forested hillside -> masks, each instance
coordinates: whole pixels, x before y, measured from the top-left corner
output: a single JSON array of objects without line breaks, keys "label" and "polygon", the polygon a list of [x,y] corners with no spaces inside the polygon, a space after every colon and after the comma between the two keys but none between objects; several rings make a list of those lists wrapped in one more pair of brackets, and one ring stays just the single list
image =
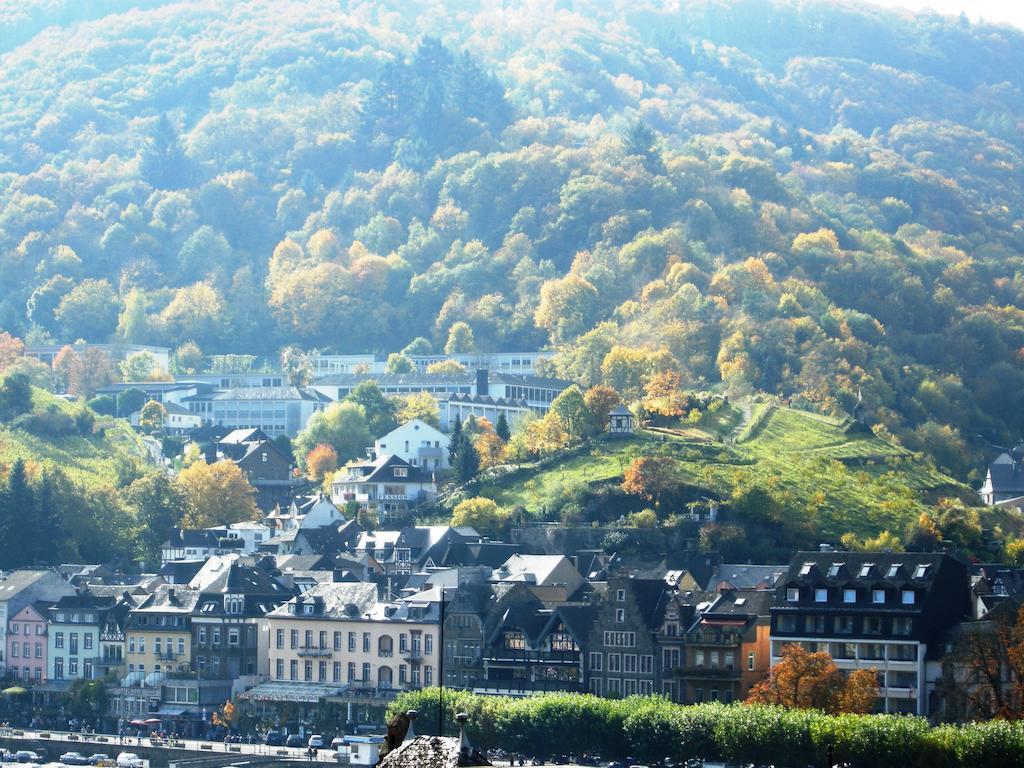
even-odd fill
[{"label": "forested hillside", "polygon": [[1024,92],[1024,33],[934,15],[910,17],[852,4],[627,0],[530,1],[316,0],[149,2],[27,0],[0,8],[0,327],[31,340],[112,337],[173,345],[194,339],[206,353],[274,354],[285,344],[339,351],[394,351],[421,335],[443,347],[452,323],[466,321],[480,350],[553,347],[558,371],[587,385],[603,380],[628,395],[653,371],[678,368],[689,387],[764,391],[830,414],[857,414],[959,478],[974,480],[988,443],[1018,440],[1024,427]]}]

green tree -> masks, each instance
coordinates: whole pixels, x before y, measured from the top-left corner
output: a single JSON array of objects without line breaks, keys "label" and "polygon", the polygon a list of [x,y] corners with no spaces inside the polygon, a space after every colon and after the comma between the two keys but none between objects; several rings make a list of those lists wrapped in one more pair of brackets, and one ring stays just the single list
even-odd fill
[{"label": "green tree", "polygon": [[507,443],[511,436],[511,431],[508,424],[506,416],[504,411],[501,411],[498,416],[495,426],[495,431],[497,435],[503,442]]},{"label": "green tree", "polygon": [[[398,403],[394,400],[385,396],[375,381],[368,380],[360,383],[346,396],[345,400],[357,404],[362,407],[371,435],[378,437],[384,435],[398,426],[396,415],[398,410]],[[345,454],[339,450],[339,458],[344,458]]]},{"label": "green tree", "polygon": [[551,404],[549,413],[553,414],[561,422],[564,429],[572,441],[578,441],[586,434],[591,421],[591,417],[585,404],[583,395],[578,387],[574,384],[559,394]]},{"label": "green tree", "polygon": [[0,420],[9,421],[32,410],[32,387],[27,375],[19,373],[6,375],[0,382]]},{"label": "green tree", "polygon": [[104,341],[114,332],[117,323],[119,304],[117,294],[106,279],[86,279],[62,298],[54,314],[68,340],[82,338],[93,341]]},{"label": "green tree", "polygon": [[462,354],[475,351],[475,342],[472,328],[469,324],[463,321],[456,321],[449,329],[448,337],[444,349],[445,354]]},{"label": "green tree", "polygon": [[172,528],[179,527],[186,513],[186,499],[180,488],[162,472],[152,472],[134,481],[120,492],[133,518],[137,545],[136,554],[139,560],[149,565],[160,562],[161,545],[170,536]]},{"label": "green tree", "polygon": [[424,337],[418,336],[401,350],[402,355],[413,356],[429,355],[433,353],[433,348],[431,342]]},{"label": "green tree", "polygon": [[471,435],[464,430],[459,433],[454,446],[454,456],[452,466],[455,472],[456,477],[460,483],[468,482],[476,475],[480,468],[480,460]]},{"label": "green tree", "polygon": [[117,328],[117,337],[127,343],[134,344],[144,343],[148,338],[148,319],[147,314],[148,302],[143,292],[137,289],[132,289],[124,299],[124,307],[119,316]]},{"label": "green tree", "polygon": [[329,404],[323,411],[313,414],[306,426],[294,439],[294,449],[297,456],[305,457],[317,446],[321,444],[331,446],[336,452],[338,461],[342,463],[363,456],[366,446],[373,444],[371,434],[363,407],[357,403],[345,400]]},{"label": "green tree", "polygon": [[32,564],[32,553],[37,543],[35,539],[35,523],[37,515],[37,500],[28,479],[24,460],[18,457],[11,467],[5,488],[0,496],[0,564],[5,570]]},{"label": "green tree", "polygon": [[178,346],[173,355],[172,363],[172,367],[178,374],[194,374],[202,371],[204,364],[204,358],[200,347],[192,341],[186,341]]},{"label": "green tree", "polygon": [[399,353],[390,353],[387,359],[386,366],[386,373],[393,375],[414,373],[416,369],[414,364],[406,355]]},{"label": "green tree", "polygon": [[399,423],[404,424],[417,418],[434,427],[439,429],[439,412],[437,400],[430,393],[422,392],[420,393],[413,393],[398,399],[400,404],[396,417]]},{"label": "green tree", "polygon": [[142,382],[147,380],[150,375],[160,370],[155,357],[150,351],[139,351],[130,354],[119,363],[118,367],[125,382]]},{"label": "green tree", "polygon": [[133,387],[122,391],[117,395],[116,406],[116,415],[125,418],[136,412],[140,412],[147,402],[148,398],[146,394],[141,390]]},{"label": "green tree", "polygon": [[281,369],[292,386],[303,387],[308,385],[312,377],[312,366],[307,356],[298,348],[290,346],[281,351]]}]

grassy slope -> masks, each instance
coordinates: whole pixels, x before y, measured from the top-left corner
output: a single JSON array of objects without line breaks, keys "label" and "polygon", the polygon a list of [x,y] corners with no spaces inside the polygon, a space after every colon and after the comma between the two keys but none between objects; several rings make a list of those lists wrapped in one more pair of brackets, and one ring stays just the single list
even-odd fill
[{"label": "grassy slope", "polygon": [[[823,536],[835,537],[849,530],[865,536],[887,528],[898,531],[921,510],[923,502],[940,495],[965,496],[970,490],[903,448],[870,435],[846,434],[840,422],[810,413],[778,407],[758,417],[759,405],[752,409],[756,427],[750,430],[740,427],[740,411],[730,407],[708,415],[695,427],[657,432],[645,431],[628,440],[603,442],[587,453],[542,470],[525,482],[508,482],[486,490],[503,506],[522,506],[535,513],[543,507],[556,507],[566,488],[582,483],[618,480],[632,457],[662,452],[679,459],[679,480],[727,494],[737,482],[747,481],[771,487],[794,514],[814,515],[817,529]],[[742,441],[732,444],[723,439],[740,434]]]},{"label": "grassy slope", "polygon": [[[97,417],[97,428],[103,430],[103,436],[95,435],[91,437],[67,436],[56,438],[40,437],[4,424],[0,426],[0,464],[9,465],[19,458],[46,468],[60,467],[75,482],[90,488],[116,484],[116,467],[119,460],[126,459],[146,462],[147,455],[140,440],[126,422],[105,417]],[[34,407],[39,410],[54,402],[63,410],[72,410],[72,405],[37,388],[34,392]]]}]

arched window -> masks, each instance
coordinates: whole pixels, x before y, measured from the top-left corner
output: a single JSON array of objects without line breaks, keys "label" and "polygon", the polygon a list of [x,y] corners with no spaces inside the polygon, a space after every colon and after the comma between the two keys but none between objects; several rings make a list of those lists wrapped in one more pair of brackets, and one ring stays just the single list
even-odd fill
[{"label": "arched window", "polygon": [[392,687],[393,674],[392,669],[388,666],[380,666],[378,672],[378,687],[384,689]]},{"label": "arched window", "polygon": [[378,638],[378,657],[391,657],[393,654],[393,639],[389,636],[385,635]]}]

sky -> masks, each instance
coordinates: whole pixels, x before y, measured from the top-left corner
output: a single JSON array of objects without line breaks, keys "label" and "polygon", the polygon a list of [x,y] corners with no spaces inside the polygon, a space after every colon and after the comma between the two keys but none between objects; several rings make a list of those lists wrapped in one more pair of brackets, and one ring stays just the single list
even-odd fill
[{"label": "sky", "polygon": [[942,14],[957,15],[964,11],[973,22],[981,18],[990,22],[1000,22],[1012,24],[1024,30],[1024,0],[868,0],[870,3],[883,6],[919,10],[930,8]]}]

